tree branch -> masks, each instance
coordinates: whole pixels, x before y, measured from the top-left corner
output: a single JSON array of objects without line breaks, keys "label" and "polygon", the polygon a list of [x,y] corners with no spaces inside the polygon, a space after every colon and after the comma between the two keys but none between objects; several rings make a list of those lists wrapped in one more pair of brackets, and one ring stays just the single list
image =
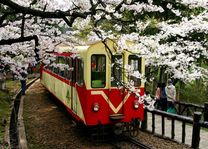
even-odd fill
[{"label": "tree branch", "polygon": [[35,45],[38,45],[38,36],[36,35],[31,36],[21,37],[13,39],[0,40],[0,45],[10,45],[14,43],[24,42],[34,40],[35,41]]},{"label": "tree branch", "polygon": [[78,12],[75,11],[71,13],[70,11],[59,11],[61,10],[53,12],[49,11],[44,11],[28,8],[30,7],[25,7],[21,6],[16,3],[11,1],[12,0],[1,0],[0,4],[6,5],[7,6],[14,10],[15,10],[16,13],[31,14],[29,15],[38,16],[44,18],[63,18],[63,16],[67,17],[78,18],[78,17],[86,19],[85,18],[91,13],[89,12],[82,13]]},{"label": "tree branch", "polygon": [[24,32],[25,20],[25,14],[23,14],[22,22],[21,31],[21,37],[24,37]]}]

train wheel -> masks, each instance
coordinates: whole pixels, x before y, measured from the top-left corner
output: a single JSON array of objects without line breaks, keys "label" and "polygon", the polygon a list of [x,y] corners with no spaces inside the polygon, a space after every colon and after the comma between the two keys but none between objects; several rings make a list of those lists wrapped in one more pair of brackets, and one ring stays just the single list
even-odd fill
[{"label": "train wheel", "polygon": [[115,135],[121,135],[123,132],[123,124],[122,123],[118,123],[113,126],[113,131]]},{"label": "train wheel", "polygon": [[138,129],[136,129],[136,126],[135,128],[132,124],[129,128],[129,132],[131,137],[136,137],[138,134]]},{"label": "train wheel", "polygon": [[138,119],[134,119],[130,125],[130,136],[132,137],[136,137],[138,134],[139,127],[140,125],[140,121]]}]

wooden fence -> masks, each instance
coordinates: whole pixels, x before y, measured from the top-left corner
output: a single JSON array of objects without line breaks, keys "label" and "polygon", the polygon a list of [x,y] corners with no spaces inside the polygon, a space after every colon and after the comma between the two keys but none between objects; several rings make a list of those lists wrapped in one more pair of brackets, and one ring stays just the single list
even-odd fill
[{"label": "wooden fence", "polygon": [[[191,147],[194,148],[199,148],[200,138],[200,129],[203,128],[208,128],[208,122],[207,118],[208,110],[207,103],[206,103],[203,109],[204,118],[203,122],[201,119],[202,115],[202,112],[194,112],[193,117],[189,117],[181,115],[173,114],[158,110],[154,109],[154,110],[145,109],[145,119],[142,124],[140,129],[147,130],[147,123],[148,125],[147,118],[147,114],[148,112],[152,114],[152,127],[151,131],[154,135],[155,133],[155,115],[157,115],[161,116],[161,131],[162,137],[165,137],[165,118],[167,118],[171,120],[171,139],[174,139],[175,137],[175,122],[176,120],[181,122],[182,124],[182,138],[181,142],[184,143],[185,143],[186,135],[185,136],[186,128],[186,124],[193,125],[192,136],[192,140]],[[204,121],[205,120],[207,121]]]},{"label": "wooden fence", "polygon": [[204,105],[199,105],[190,103],[180,102],[177,101],[175,104],[177,109],[177,114],[186,116],[191,117],[193,116],[194,112],[199,111],[203,114],[203,117],[201,117],[205,120],[203,121],[208,121],[208,102],[205,102]]}]

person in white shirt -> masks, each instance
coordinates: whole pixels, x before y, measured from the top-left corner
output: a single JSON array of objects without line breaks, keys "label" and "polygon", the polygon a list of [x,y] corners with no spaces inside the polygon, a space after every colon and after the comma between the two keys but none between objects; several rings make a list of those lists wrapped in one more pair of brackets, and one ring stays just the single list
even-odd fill
[{"label": "person in white shirt", "polygon": [[174,108],[175,107],[174,104],[176,100],[176,89],[174,85],[173,84],[171,79],[168,79],[168,82],[166,88],[165,86],[166,97],[167,95],[168,106],[167,104],[168,110],[170,108]]}]

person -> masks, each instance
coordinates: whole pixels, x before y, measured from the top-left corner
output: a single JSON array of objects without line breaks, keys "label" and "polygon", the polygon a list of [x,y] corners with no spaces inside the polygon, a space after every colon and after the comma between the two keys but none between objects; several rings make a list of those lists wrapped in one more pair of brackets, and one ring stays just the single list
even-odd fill
[{"label": "person", "polygon": [[161,89],[161,83],[158,83],[157,86],[155,94],[155,108],[157,109],[161,109],[161,99],[160,101],[161,97],[160,99]]},{"label": "person", "polygon": [[27,73],[27,72],[23,66],[22,69],[20,73],[21,77],[20,75],[21,89],[22,96],[23,95],[25,95],[26,87]]},{"label": "person", "polygon": [[[176,90],[174,85],[173,84],[171,79],[168,79],[167,85],[165,89],[167,97],[168,102],[167,106],[168,110],[167,112],[171,110],[172,111],[172,109],[176,109],[175,108],[174,104],[176,100]],[[172,113],[174,112],[170,112]]]},{"label": "person", "polygon": [[164,83],[162,83],[161,86],[160,98],[161,102],[161,110],[163,111],[167,111],[167,97],[165,87],[166,89],[166,84]]}]

